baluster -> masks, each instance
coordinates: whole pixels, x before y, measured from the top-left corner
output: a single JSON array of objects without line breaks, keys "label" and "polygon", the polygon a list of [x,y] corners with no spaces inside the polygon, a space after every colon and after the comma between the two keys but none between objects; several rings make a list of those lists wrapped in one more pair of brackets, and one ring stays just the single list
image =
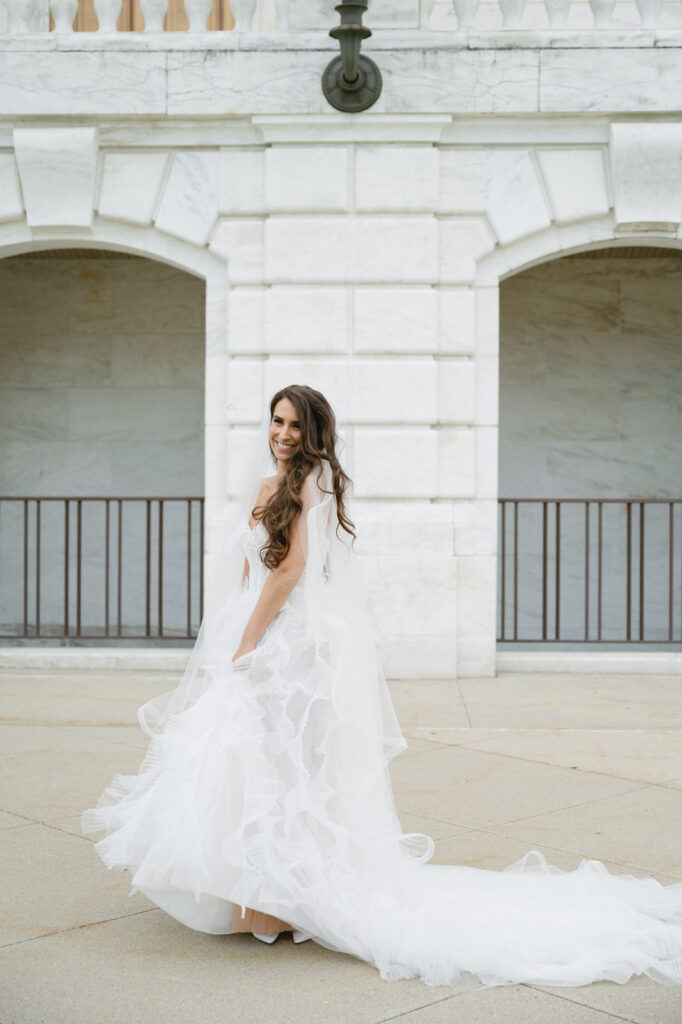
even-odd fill
[{"label": "baluster", "polygon": [[207,26],[207,21],[212,9],[212,0],[185,0],[185,9],[188,19],[190,32],[203,32],[208,31]]},{"label": "baluster", "polygon": [[503,21],[503,27],[507,29],[514,29],[520,27],[525,4],[525,0],[499,0],[499,5],[502,13]]},{"label": "baluster", "polygon": [[34,11],[34,0],[6,0],[6,7],[9,20],[9,34],[13,35],[27,33],[31,31],[31,26],[30,22]]},{"label": "baluster", "polygon": [[69,33],[73,32],[73,22],[78,9],[78,0],[51,0],[50,8],[54,19],[55,33]]},{"label": "baluster", "polygon": [[251,30],[261,32],[285,31],[288,25],[288,0],[257,0],[256,8],[251,25]]},{"label": "baluster", "polygon": [[421,0],[420,7],[420,16],[419,27],[423,29],[429,29],[431,18],[433,13],[433,9],[435,4],[435,0]]},{"label": "baluster", "polygon": [[472,28],[474,23],[476,13],[478,6],[479,0],[453,0],[453,4],[458,20],[457,29],[462,30]]},{"label": "baluster", "polygon": [[255,12],[257,0],[230,0],[230,6],[235,22],[234,31],[250,31],[252,27],[253,17]]},{"label": "baluster", "polygon": [[144,33],[155,32],[160,33],[164,31],[163,26],[163,21],[168,5],[168,0],[140,0],[140,5],[145,24],[144,29]]},{"label": "baluster", "polygon": [[661,0],[636,0],[636,4],[642,25],[648,28],[655,28],[657,25],[661,8]]},{"label": "baluster", "polygon": [[600,28],[609,27],[611,22],[613,12],[615,5],[615,0],[590,0],[590,5],[594,20],[595,27]]},{"label": "baluster", "polygon": [[571,0],[544,0],[545,7],[547,14],[550,28],[563,28],[566,24],[571,4]]},{"label": "baluster", "polygon": [[282,32],[288,30],[289,10],[289,0],[275,0],[275,5],[277,13],[278,19],[277,31]]},{"label": "baluster", "polygon": [[122,0],[93,0],[95,10],[98,20],[98,32],[103,33],[113,33],[117,32],[117,24],[122,6]]}]

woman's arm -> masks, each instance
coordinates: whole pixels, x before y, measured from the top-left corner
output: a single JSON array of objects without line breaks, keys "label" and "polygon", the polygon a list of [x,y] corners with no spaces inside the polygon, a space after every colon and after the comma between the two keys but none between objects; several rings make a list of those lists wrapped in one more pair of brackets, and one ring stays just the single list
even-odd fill
[{"label": "woman's arm", "polygon": [[300,578],[305,567],[305,557],[298,524],[294,522],[291,528],[292,539],[289,552],[279,565],[269,573],[255,607],[247,623],[238,648],[233,657],[233,661],[254,650],[264,631],[280,610]]}]

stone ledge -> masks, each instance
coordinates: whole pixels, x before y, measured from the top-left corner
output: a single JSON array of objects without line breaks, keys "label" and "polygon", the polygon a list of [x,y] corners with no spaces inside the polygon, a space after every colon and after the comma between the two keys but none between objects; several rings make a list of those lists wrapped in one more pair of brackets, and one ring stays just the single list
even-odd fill
[{"label": "stone ledge", "polygon": [[18,647],[0,647],[0,670],[23,669],[126,670],[181,671],[186,667],[191,652],[191,648],[138,648],[124,647],[72,648],[46,647],[40,648]]},{"label": "stone ledge", "polygon": [[682,652],[654,651],[534,651],[498,651],[495,658],[496,673],[526,672],[604,674],[633,674],[682,675]]}]

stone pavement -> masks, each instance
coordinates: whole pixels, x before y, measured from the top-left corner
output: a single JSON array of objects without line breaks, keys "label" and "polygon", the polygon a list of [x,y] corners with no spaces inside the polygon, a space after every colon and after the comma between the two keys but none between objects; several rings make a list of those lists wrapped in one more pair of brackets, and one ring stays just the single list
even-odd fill
[{"label": "stone pavement", "polygon": [[[640,975],[623,986],[605,981],[578,989],[521,985],[459,993],[447,987],[429,988],[418,981],[384,982],[373,967],[309,942],[297,946],[284,934],[270,947],[248,935],[210,936],[185,928],[137,894],[128,898],[129,875],[106,870],[79,829],[80,810],[93,804],[115,772],[136,772],[147,741],[135,722],[138,704],[175,684],[176,673],[7,670],[0,673],[2,774],[0,780],[0,855],[4,870],[3,921],[0,933],[0,1024],[382,1024],[391,1020],[406,1024],[604,1024],[621,1020],[641,1024],[681,1024],[682,987],[665,987]],[[561,868],[575,868],[583,857],[602,859],[611,871],[653,875],[666,885],[682,879],[682,677],[659,676],[526,674],[456,681],[393,682],[390,689],[410,748],[391,764],[396,800],[404,829],[426,831],[437,840],[435,861],[501,869],[536,847]]]}]

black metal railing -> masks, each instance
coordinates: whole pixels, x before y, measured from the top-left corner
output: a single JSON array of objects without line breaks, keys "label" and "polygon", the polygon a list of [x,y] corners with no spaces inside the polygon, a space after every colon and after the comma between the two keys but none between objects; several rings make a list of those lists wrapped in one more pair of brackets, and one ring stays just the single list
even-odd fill
[{"label": "black metal railing", "polygon": [[0,497],[0,639],[123,640],[188,640],[196,638],[203,613],[203,572],[204,530],[203,497]]},{"label": "black metal railing", "polygon": [[561,642],[682,644],[682,499],[508,498],[499,500],[498,535],[498,642]]}]

